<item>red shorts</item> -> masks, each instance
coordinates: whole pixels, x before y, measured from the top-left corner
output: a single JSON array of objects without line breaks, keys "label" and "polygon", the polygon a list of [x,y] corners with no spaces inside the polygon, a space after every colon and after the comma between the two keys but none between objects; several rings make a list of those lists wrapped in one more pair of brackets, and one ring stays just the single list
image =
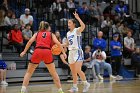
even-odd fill
[{"label": "red shorts", "polygon": [[53,62],[53,56],[51,50],[47,49],[35,49],[35,50],[31,58],[31,63],[36,64],[38,64],[42,61],[44,61],[45,64],[49,64]]}]

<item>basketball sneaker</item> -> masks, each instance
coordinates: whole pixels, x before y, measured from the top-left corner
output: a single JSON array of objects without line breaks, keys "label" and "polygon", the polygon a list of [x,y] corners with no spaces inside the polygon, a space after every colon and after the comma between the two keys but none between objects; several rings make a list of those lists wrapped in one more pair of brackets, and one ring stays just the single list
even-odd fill
[{"label": "basketball sneaker", "polygon": [[87,82],[84,86],[83,91],[83,92],[87,92],[89,89],[90,85],[91,84]]},{"label": "basketball sneaker", "polygon": [[22,91],[19,93],[28,93],[26,91]]},{"label": "basketball sneaker", "polygon": [[110,76],[110,80],[115,80],[117,78],[115,76],[111,75]]},{"label": "basketball sneaker", "polygon": [[103,77],[100,75],[98,75],[99,80],[103,80]]},{"label": "basketball sneaker", "polygon": [[62,90],[60,91],[57,92],[59,93],[64,93]]},{"label": "basketball sneaker", "polygon": [[27,89],[23,88],[22,88],[20,93],[27,93]]},{"label": "basketball sneaker", "polygon": [[5,85],[8,86],[8,83],[5,81],[1,81],[1,85]]},{"label": "basketball sneaker", "polygon": [[73,87],[69,90],[67,91],[74,92],[78,92],[78,87]]}]

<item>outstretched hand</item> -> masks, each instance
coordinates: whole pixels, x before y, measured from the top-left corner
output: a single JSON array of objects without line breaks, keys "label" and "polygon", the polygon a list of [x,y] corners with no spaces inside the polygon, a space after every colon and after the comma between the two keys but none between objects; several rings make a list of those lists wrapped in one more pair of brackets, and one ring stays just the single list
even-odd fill
[{"label": "outstretched hand", "polygon": [[74,14],[73,12],[73,14],[77,20],[79,17],[79,16],[76,12],[76,10]]},{"label": "outstretched hand", "polygon": [[20,55],[20,57],[22,57],[27,53],[24,52],[23,51]]}]

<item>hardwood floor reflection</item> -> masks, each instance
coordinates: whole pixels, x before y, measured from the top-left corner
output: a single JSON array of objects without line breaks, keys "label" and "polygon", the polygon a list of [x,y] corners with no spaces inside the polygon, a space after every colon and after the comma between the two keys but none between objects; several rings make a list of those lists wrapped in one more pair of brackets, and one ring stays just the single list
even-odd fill
[{"label": "hardwood floor reflection", "polygon": [[[91,86],[88,93],[140,93],[140,80],[126,80],[124,81],[118,81],[114,82],[116,81],[111,82],[107,81],[101,82],[103,81],[97,82],[90,82],[91,84]],[[52,84],[48,84],[48,82],[42,82],[44,83],[40,82],[42,83],[36,82],[38,83],[31,83],[29,87],[28,88],[28,93],[57,93],[57,91],[56,87]],[[15,86],[11,85],[7,86],[9,87],[3,86],[1,86],[0,89],[0,93],[20,93],[21,84],[19,84]],[[63,82],[62,85],[63,89],[65,93],[69,93],[68,90],[70,89],[71,85],[71,83],[65,82]],[[81,84],[78,85],[79,88],[79,92],[76,93],[82,93],[82,91],[83,85]]]}]

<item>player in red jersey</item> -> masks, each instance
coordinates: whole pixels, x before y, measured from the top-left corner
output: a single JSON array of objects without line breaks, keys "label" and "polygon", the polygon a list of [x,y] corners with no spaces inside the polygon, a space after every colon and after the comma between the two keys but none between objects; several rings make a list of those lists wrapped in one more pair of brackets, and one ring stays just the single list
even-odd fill
[{"label": "player in red jersey", "polygon": [[57,39],[55,35],[50,32],[50,28],[51,29],[48,23],[43,21],[41,22],[40,23],[39,32],[34,34],[33,36],[28,42],[24,50],[20,55],[22,57],[24,56],[31,45],[35,40],[36,42],[36,46],[33,54],[31,58],[31,62],[29,63],[27,71],[24,77],[23,83],[21,91],[21,93],[26,93],[27,91],[27,89],[26,89],[29,83],[29,81],[34,71],[38,65],[41,61],[44,61],[45,64],[53,78],[54,82],[56,85],[58,89],[58,93],[65,93],[62,90],[60,80],[55,68],[55,66],[53,62],[53,58],[51,50],[51,46],[52,42],[53,42],[59,46],[61,47],[62,52],[66,59],[66,55],[62,46],[61,45],[61,44]]}]

